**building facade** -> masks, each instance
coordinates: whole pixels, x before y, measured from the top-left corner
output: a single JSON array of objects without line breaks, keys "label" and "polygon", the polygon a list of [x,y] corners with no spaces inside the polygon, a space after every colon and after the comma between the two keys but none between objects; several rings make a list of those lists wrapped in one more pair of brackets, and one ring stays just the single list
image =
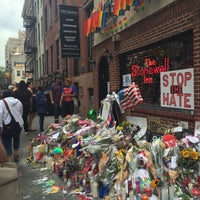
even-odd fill
[{"label": "building facade", "polygon": [[[84,36],[83,31],[84,30],[83,23],[93,6],[93,1],[82,1],[48,0],[41,1],[35,0],[36,1],[25,0],[22,15],[24,22],[24,26],[26,29],[25,52],[26,56],[26,76],[31,77],[36,84],[37,85],[43,85],[48,92],[52,83],[57,75],[61,77],[63,81],[67,76],[71,78],[78,89],[82,107],[81,105],[80,111],[83,115],[87,115],[88,110],[92,107],[91,100],[91,91],[93,91],[92,84],[93,80],[92,69],[92,63],[88,61],[92,50],[88,48],[88,38]],[[67,9],[70,10],[77,11],[77,16],[73,17],[73,12],[68,12],[70,20],[74,20],[76,23],[76,27],[72,24],[65,24],[65,16]],[[66,35],[66,30],[63,29],[65,25],[75,28],[77,35]],[[75,37],[76,49],[74,52],[74,44],[70,44],[67,54],[64,48],[65,42],[68,43],[73,42]],[[69,29],[68,33],[72,32],[72,29]],[[69,37],[65,41],[65,37]]]},{"label": "building facade", "polygon": [[8,40],[5,47],[5,53],[6,67],[10,74],[12,83],[17,83],[21,80],[26,78],[25,75],[25,60],[24,47],[25,35],[25,31],[20,31],[19,29],[18,33],[18,37],[16,38],[8,38]]},{"label": "building facade", "polygon": [[[107,83],[109,83],[110,91],[119,91],[125,88],[126,77],[128,77],[128,81],[134,82],[138,85],[144,101],[143,104],[136,106],[133,111],[128,110],[124,115],[146,118],[151,130],[157,132],[162,132],[168,128],[177,126],[181,123],[187,128],[194,130],[195,126],[200,120],[200,84],[199,80],[200,72],[200,68],[199,64],[200,60],[199,52],[200,18],[199,9],[200,5],[200,1],[183,1],[179,0],[175,1],[149,1],[145,0],[142,5],[132,5],[120,15],[113,15],[112,4],[109,11],[112,17],[108,18],[106,26],[104,29],[94,34],[93,58],[96,62],[96,66],[94,69],[94,97],[99,100],[95,102],[95,108],[98,109],[99,103],[107,94]],[[95,10],[99,5],[97,3]],[[101,7],[105,8],[105,5]]]}]

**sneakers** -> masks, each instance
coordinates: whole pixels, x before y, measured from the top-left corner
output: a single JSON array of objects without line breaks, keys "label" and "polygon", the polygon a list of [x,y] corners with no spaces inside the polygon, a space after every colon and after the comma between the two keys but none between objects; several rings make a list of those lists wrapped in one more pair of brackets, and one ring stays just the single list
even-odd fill
[{"label": "sneakers", "polygon": [[14,162],[18,162],[19,160],[19,155],[15,155],[13,156]]},{"label": "sneakers", "polygon": [[28,135],[29,133],[30,132],[25,132],[25,135]]}]

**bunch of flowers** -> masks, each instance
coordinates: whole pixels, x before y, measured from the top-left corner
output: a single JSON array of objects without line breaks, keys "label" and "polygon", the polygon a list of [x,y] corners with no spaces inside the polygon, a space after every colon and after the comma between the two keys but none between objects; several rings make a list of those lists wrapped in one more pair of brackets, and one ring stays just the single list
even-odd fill
[{"label": "bunch of flowers", "polygon": [[198,169],[199,165],[198,166],[199,158],[199,154],[195,149],[189,148],[184,148],[180,153],[180,155],[177,163],[179,168],[181,169],[184,174],[191,174],[195,173]]}]

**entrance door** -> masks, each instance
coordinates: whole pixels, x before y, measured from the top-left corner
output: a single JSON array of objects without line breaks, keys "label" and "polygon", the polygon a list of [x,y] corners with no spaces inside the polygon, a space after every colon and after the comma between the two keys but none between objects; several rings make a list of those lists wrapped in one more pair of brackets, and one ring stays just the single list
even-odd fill
[{"label": "entrance door", "polygon": [[107,82],[109,82],[109,65],[107,60],[106,57],[102,57],[99,64],[99,106],[101,102],[101,100],[102,100],[106,97],[107,93]]}]

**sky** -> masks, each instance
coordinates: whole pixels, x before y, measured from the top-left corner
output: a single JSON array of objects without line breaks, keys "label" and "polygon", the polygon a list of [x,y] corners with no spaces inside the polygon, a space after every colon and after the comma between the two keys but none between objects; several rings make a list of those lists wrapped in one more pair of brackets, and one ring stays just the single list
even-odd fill
[{"label": "sky", "polygon": [[25,0],[0,0],[0,66],[6,67],[5,66],[5,46],[8,40],[8,38],[18,38],[18,30],[24,30],[23,24],[23,20],[22,16],[21,18],[24,1]]}]

